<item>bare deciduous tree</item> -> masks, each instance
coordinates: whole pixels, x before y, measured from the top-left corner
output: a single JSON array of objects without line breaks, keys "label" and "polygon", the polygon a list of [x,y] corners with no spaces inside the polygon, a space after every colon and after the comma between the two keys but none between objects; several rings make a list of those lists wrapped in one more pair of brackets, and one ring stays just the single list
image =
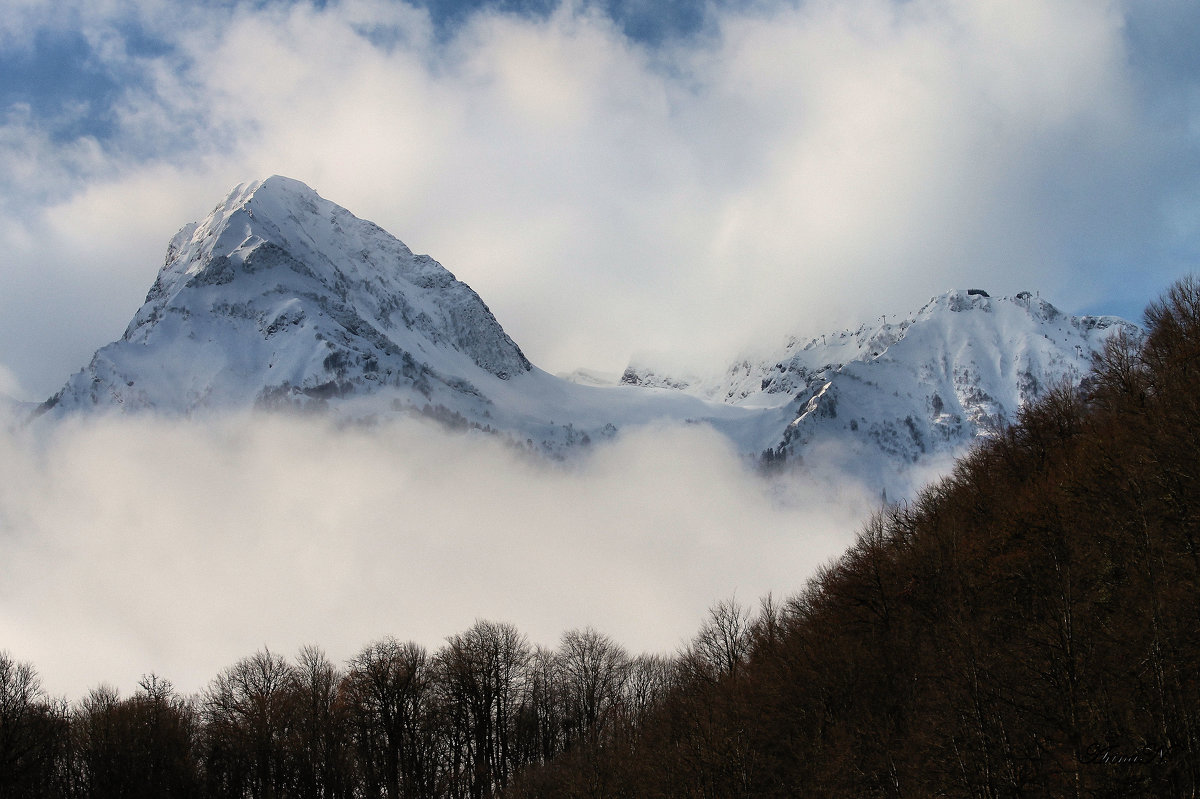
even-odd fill
[{"label": "bare deciduous tree", "polygon": [[295,718],[294,669],[284,658],[265,649],[227,668],[213,681],[203,695],[202,704],[208,738],[206,755],[210,792],[219,796],[249,796],[255,799],[273,799],[287,795],[294,786],[288,755],[288,740]]},{"label": "bare deciduous tree", "polygon": [[528,640],[511,625],[480,620],[464,633],[450,637],[445,648],[439,654],[439,681],[446,707],[450,713],[453,785],[466,787],[465,795],[479,799],[505,787],[515,766],[514,732],[520,703],[525,695],[528,667],[532,653]]},{"label": "bare deciduous tree", "polygon": [[435,725],[431,710],[433,672],[425,649],[414,642],[401,643],[392,638],[385,638],[366,647],[352,659],[345,683],[357,750],[368,795],[386,795],[389,799],[433,795],[439,780],[440,762]]},{"label": "bare deciduous tree", "polygon": [[572,630],[563,635],[557,653],[557,660],[564,698],[564,722],[569,738],[594,743],[598,741],[611,723],[619,708],[630,667],[630,660],[626,651],[607,636],[587,627],[583,631]]}]

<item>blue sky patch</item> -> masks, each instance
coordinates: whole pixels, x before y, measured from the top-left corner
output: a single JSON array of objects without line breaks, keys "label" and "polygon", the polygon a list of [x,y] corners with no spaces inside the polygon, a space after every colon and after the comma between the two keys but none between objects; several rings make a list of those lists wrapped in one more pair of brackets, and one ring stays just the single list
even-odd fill
[{"label": "blue sky patch", "polygon": [[27,106],[34,119],[47,129],[55,140],[66,140],[86,134],[103,138],[113,133],[113,123],[110,112],[111,103],[123,87],[94,58],[89,44],[82,34],[70,31],[43,31],[34,34],[33,47],[24,51],[0,51],[0,106],[7,112],[15,106]]}]

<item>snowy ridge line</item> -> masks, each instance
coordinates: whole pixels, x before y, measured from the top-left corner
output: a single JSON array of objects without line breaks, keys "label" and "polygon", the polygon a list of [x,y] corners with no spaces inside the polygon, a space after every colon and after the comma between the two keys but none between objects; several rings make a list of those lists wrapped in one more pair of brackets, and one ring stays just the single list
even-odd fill
[{"label": "snowy ridge line", "polygon": [[583,370],[558,378],[533,366],[478,295],[429,256],[415,254],[393,235],[323,198],[299,181],[277,176],[238,186],[202,221],[186,225],[170,240],[163,266],[121,339],[105,346],[40,409],[46,419],[99,411],[201,414],[251,408],[315,409],[353,420],[419,414],[449,425],[505,436],[520,445],[558,458],[632,426],[663,423],[708,423],[748,458],[776,465],[791,464],[811,474],[835,465],[900,496],[911,490],[907,473],[963,451],[977,437],[1013,419],[1018,409],[1061,380],[1080,381],[1108,337],[1121,330],[1137,335],[1137,327],[1114,317],[1073,317],[1028,292],[996,299],[977,289],[949,291],[894,321],[808,338],[791,337],[775,350],[744,357],[710,377],[672,374],[634,363],[618,378]]}]

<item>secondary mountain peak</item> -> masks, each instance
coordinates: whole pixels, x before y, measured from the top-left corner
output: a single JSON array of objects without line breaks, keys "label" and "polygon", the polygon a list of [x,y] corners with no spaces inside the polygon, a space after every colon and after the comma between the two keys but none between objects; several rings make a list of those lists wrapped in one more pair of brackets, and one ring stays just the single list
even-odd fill
[{"label": "secondary mountain peak", "polygon": [[[1060,381],[1078,384],[1090,370],[1092,357],[1118,329],[1137,336],[1137,327],[1115,317],[1071,316],[1026,291],[1011,297],[993,297],[981,289],[956,289],[934,296],[915,313],[883,315],[858,327],[812,337],[793,336],[777,348],[742,356],[720,373],[703,378],[666,372],[651,365],[633,364],[620,379],[627,385],[673,390],[707,400],[777,415],[775,423],[765,427],[759,451],[768,462],[794,461],[817,449],[866,465],[886,463],[871,454],[882,450],[894,462],[913,463],[929,458],[950,456],[1016,418],[1017,412]],[[869,477],[875,482],[886,483],[885,475]]]}]

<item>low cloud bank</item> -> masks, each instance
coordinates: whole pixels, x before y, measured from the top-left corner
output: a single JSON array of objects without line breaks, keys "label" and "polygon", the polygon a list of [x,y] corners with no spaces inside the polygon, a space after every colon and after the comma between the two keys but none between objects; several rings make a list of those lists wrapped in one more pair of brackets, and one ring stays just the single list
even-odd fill
[{"label": "low cloud bank", "polygon": [[16,658],[34,662],[50,692],[76,698],[103,681],[130,692],[142,674],[156,672],[187,692],[200,689],[223,667],[264,646],[289,655],[305,643],[319,643],[338,661],[385,634],[434,646],[480,617],[512,622],[535,642],[553,645],[564,630],[593,624],[634,651],[672,651],[696,631],[709,604],[733,594],[749,603],[771,590],[784,595],[799,590],[815,568],[843,551],[878,498],[850,482],[770,482],[746,469],[720,436],[700,426],[635,430],[565,466],[531,459],[490,436],[453,434],[410,420],[376,427],[337,429],[326,420],[248,415],[211,421],[115,418],[69,421],[52,430],[6,432],[0,443],[0,641]]}]

